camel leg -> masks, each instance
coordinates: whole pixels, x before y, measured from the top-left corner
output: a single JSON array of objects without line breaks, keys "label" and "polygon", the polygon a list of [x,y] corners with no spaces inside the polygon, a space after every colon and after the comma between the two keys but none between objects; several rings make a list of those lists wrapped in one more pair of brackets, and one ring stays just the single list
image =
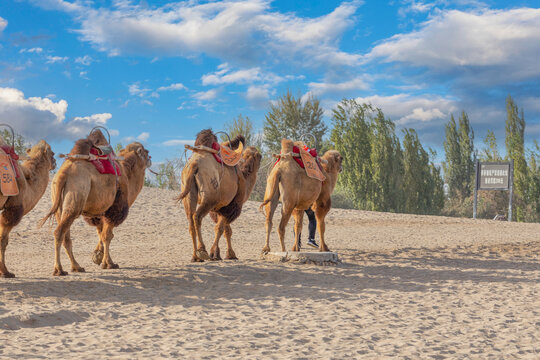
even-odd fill
[{"label": "camel leg", "polygon": [[286,252],[284,239],[285,237],[285,230],[294,209],[292,206],[285,206],[285,204],[283,204],[283,208],[282,215],[278,229],[278,232],[280,240],[282,251],[282,252]]},{"label": "camel leg", "polygon": [[227,244],[227,253],[225,259],[228,260],[238,260],[232,248],[231,240],[232,234],[232,230],[230,224],[226,224],[225,227],[225,236]]},{"label": "camel leg", "polygon": [[279,200],[278,196],[275,196],[266,206],[265,204],[266,218],[265,226],[266,230],[266,241],[265,245],[262,250],[262,254],[266,254],[270,252],[270,246],[269,242],[272,229],[272,220],[276,209],[278,204],[278,200]]},{"label": "camel leg", "polygon": [[9,238],[9,234],[12,228],[13,227],[7,226],[0,226],[1,232],[0,237],[1,235],[0,254],[0,277],[7,278],[14,278],[15,276],[13,273],[9,272],[5,264],[5,252],[8,244]]},{"label": "camel leg", "polygon": [[5,253],[9,240],[9,235],[11,231],[22,219],[24,211],[21,203],[21,196],[9,198],[4,203],[3,211],[0,214],[0,277],[9,278],[15,277],[15,275],[7,270],[5,263]]},{"label": "camel leg", "polygon": [[57,227],[54,232],[55,244],[55,261],[53,275],[56,276],[64,276],[68,274],[63,270],[60,259],[60,248],[64,242],[65,237],[75,219],[79,216],[71,213],[63,213],[61,217],[61,221],[59,222]]},{"label": "camel leg", "polygon": [[295,226],[294,224],[295,232],[295,240],[294,244],[292,248],[292,251],[300,251],[300,238],[303,225],[303,218],[304,210],[301,210],[295,209],[293,213],[295,221]]},{"label": "camel leg", "polygon": [[193,216],[195,212],[197,205],[197,194],[192,191],[183,199],[183,203],[186,215],[188,220],[189,230],[193,243],[193,253],[191,261],[194,262],[202,262],[205,261],[198,257],[197,252],[197,244],[196,235],[195,224]]},{"label": "camel leg", "polygon": [[117,269],[120,267],[116,264],[115,264],[110,256],[110,243],[114,236],[113,232],[114,226],[106,222],[103,225],[103,229],[101,233],[101,237],[100,238],[103,245],[104,252],[102,261],[101,266],[102,269]]},{"label": "camel leg", "polygon": [[319,249],[320,252],[330,251],[330,249],[326,246],[324,238],[325,226],[325,217],[329,210],[330,209],[327,210],[320,206],[317,206],[315,210],[315,214],[317,222],[317,226],[320,238],[320,242]]},{"label": "camel leg", "polygon": [[211,260],[206,250],[204,243],[202,239],[202,234],[201,230],[202,220],[210,211],[213,206],[205,202],[204,195],[202,202],[197,209],[193,215],[193,219],[195,227],[195,232],[197,236],[197,248],[196,253],[199,258],[205,260]]},{"label": "camel leg", "polygon": [[63,244],[65,251],[69,258],[71,262],[71,270],[74,272],[85,272],[85,269],[80,266],[75,259],[72,250],[72,241],[70,235],[70,229],[68,229],[64,237]]},{"label": "camel leg", "polygon": [[101,240],[101,233],[103,229],[103,222],[101,219],[98,225],[96,225],[96,229],[98,236],[98,242],[95,249],[93,253],[92,260],[96,265],[100,265],[102,262],[104,254],[103,249],[103,244]]},{"label": "camel leg", "polygon": [[215,226],[215,238],[210,253],[210,259],[213,260],[222,260],[220,255],[219,240],[223,233],[225,228],[225,224],[226,220],[223,216],[219,215],[217,224]]}]

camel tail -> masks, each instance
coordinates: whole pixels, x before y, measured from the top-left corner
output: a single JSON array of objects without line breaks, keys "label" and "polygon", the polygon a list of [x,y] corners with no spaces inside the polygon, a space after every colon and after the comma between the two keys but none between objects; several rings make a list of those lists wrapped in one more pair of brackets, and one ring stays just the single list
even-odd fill
[{"label": "camel tail", "polygon": [[279,171],[276,171],[271,173],[267,181],[267,185],[265,193],[264,200],[258,209],[262,211],[263,207],[270,202],[275,195],[278,190],[278,188],[280,181],[281,176]]},{"label": "camel tail", "polygon": [[189,166],[187,170],[188,172],[183,190],[181,192],[175,199],[178,202],[185,198],[190,191],[194,181],[195,175],[198,169],[196,162],[192,162],[187,166]]},{"label": "camel tail", "polygon": [[55,193],[55,197],[53,200],[53,204],[47,215],[41,219],[38,225],[38,228],[41,228],[49,218],[55,214],[58,210],[61,204],[63,196],[63,190],[66,184],[67,176],[65,173],[59,173],[57,180],[53,182],[52,187],[53,185]]}]

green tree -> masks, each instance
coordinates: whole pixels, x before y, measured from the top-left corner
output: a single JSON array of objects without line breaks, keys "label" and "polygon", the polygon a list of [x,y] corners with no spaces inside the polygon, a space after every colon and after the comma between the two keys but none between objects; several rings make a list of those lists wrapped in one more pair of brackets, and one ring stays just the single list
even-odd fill
[{"label": "green tree", "polygon": [[428,154],[421,144],[415,129],[404,129],[403,149],[404,169],[404,173],[403,188],[405,196],[405,212],[420,214],[438,214],[442,208],[441,195],[443,192],[440,176],[440,172],[430,160]]},{"label": "green tree", "polygon": [[519,111],[518,107],[509,95],[506,100],[507,119],[506,120],[506,134],[505,143],[507,151],[507,159],[514,159],[514,193],[516,197],[515,218],[518,221],[522,221],[524,218],[523,210],[528,200],[528,169],[525,157],[524,135],[525,127],[525,120],[523,111]]},{"label": "green tree", "polygon": [[184,165],[182,160],[178,159],[170,160],[166,159],[164,162],[159,164],[157,173],[156,178],[156,184],[158,188],[174,190],[179,190],[180,188],[181,169]]},{"label": "green tree", "polygon": [[332,121],[334,126],[333,127],[330,138],[336,149],[343,157],[343,171],[340,175],[338,181],[338,187],[345,189],[359,209],[371,209],[367,194],[371,193],[373,184],[372,177],[371,157],[370,128],[368,115],[374,111],[373,106],[366,104],[360,104],[353,100],[342,100],[333,111]]},{"label": "green tree", "polygon": [[269,112],[265,115],[264,132],[264,138],[263,143],[271,152],[279,152],[282,138],[286,138],[294,140],[303,140],[311,146],[316,146],[312,142],[310,135],[314,136],[317,146],[322,144],[323,137],[327,131],[327,127],[323,121],[323,110],[320,106],[320,101],[313,97],[310,97],[303,102],[300,96],[294,97],[289,90],[287,93],[271,103]]},{"label": "green tree", "polygon": [[[224,130],[230,137],[232,139],[238,135],[243,135],[246,140],[245,146],[255,146],[260,152],[262,147],[262,139],[260,135],[255,132],[252,122],[248,116],[244,117],[240,114],[237,118],[234,119],[230,122],[224,124]],[[223,142],[229,140],[225,135],[221,134],[219,140]]]},{"label": "green tree", "polygon": [[483,139],[484,147],[481,152],[480,157],[482,161],[490,162],[494,162],[501,161],[502,159],[499,152],[497,142],[495,135],[492,130],[488,130],[485,138]]},{"label": "green tree", "polygon": [[461,201],[470,196],[472,192],[475,170],[474,133],[470,125],[468,115],[463,111],[460,116],[459,121],[459,126],[457,126],[453,114],[445,127],[445,139],[444,143],[445,155],[445,161],[443,165],[445,175],[445,179],[449,189],[449,197],[456,198]]},{"label": "green tree", "polygon": [[10,130],[4,128],[4,129],[0,130],[0,136],[4,141],[7,144],[11,146],[13,142],[14,144],[15,152],[18,154],[26,154],[26,149],[27,149],[32,145],[28,144],[22,135],[15,133],[14,141],[12,134]]}]

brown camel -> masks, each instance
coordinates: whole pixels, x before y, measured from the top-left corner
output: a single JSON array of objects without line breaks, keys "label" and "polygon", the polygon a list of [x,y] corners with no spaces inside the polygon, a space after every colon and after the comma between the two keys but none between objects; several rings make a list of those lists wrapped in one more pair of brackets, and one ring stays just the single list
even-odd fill
[{"label": "brown camel", "polygon": [[[262,251],[267,254],[270,250],[269,242],[272,225],[272,218],[281,196],[282,208],[282,217],[278,229],[282,252],[286,251],[284,242],[285,228],[292,214],[295,219],[295,242],[291,251],[299,251],[300,234],[302,230],[304,210],[311,207],[315,213],[320,240],[319,251],[329,251],[324,239],[325,225],[324,219],[331,207],[331,195],[336,184],[338,175],[342,168],[342,156],[336,150],[329,150],[322,157],[321,166],[326,179],[322,181],[308,177],[304,169],[302,169],[292,157],[293,142],[283,138],[282,143],[281,159],[273,168],[268,178],[264,200],[260,208],[266,208],[266,242]],[[302,143],[298,143],[297,146],[301,147]]]},{"label": "brown camel", "polygon": [[29,159],[24,161],[19,167],[21,170],[21,176],[17,180],[19,191],[17,196],[6,197],[0,194],[0,208],[2,212],[0,216],[1,245],[0,262],[0,277],[11,278],[15,275],[8,271],[5,264],[5,252],[9,239],[9,235],[12,229],[19,223],[23,216],[30,212],[42,197],[47,187],[49,179],[49,172],[56,167],[56,162],[54,158],[54,154],[48,144],[42,140],[26,152]]},{"label": "brown camel", "polygon": [[[255,183],[262,156],[255,148],[250,146],[244,149],[240,163],[234,167],[225,166],[217,162],[212,153],[201,151],[194,152],[188,163],[182,171],[182,191],[176,200],[182,200],[189,223],[189,229],[193,244],[193,251],[192,262],[200,262],[211,259],[220,260],[219,238],[224,232],[227,243],[227,251],[225,259],[237,259],[231,244],[232,229],[230,225],[240,214],[243,205],[250,195]],[[202,239],[201,228],[202,219],[210,212],[216,224],[215,229],[215,239],[209,257]],[[217,143],[217,139],[211,130],[203,130],[197,136],[195,146],[202,145],[211,148],[213,143]],[[243,136],[238,136],[231,141],[222,144],[234,149],[238,148],[240,142],[244,141]]]},{"label": "brown camel", "polygon": [[[129,207],[134,203],[144,184],[145,169],[151,165],[151,159],[147,151],[141,143],[133,142],[119,152],[119,156],[124,158],[119,161],[121,177],[113,174],[100,174],[91,162],[84,160],[66,160],[63,164],[54,178],[51,189],[51,194],[53,205],[47,216],[41,220],[41,225],[55,213],[58,224],[54,232],[55,242],[55,262],[53,275],[57,276],[68,275],[63,269],[60,260],[60,247],[62,243],[71,262],[72,271],[77,272],[85,271],[77,262],[73,255],[70,228],[75,219],[82,215],[89,224],[96,227],[99,239],[94,256],[94,261],[104,269],[114,269],[119,267],[110,257],[110,243],[113,237],[113,229],[121,224],[128,215]],[[70,154],[88,154],[90,147],[100,144],[90,137],[78,141]],[[105,139],[100,131],[96,131],[92,134],[99,133],[101,142]]]}]

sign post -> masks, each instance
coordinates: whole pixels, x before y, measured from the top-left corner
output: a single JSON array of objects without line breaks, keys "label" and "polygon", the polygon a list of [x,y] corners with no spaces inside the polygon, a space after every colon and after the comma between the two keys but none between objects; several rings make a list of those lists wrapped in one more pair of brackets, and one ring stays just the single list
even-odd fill
[{"label": "sign post", "polygon": [[509,191],[508,221],[511,221],[512,217],[513,178],[513,159],[509,162],[476,162],[476,179],[474,191],[473,218],[476,219],[477,215],[477,200],[478,190],[496,190]]}]

